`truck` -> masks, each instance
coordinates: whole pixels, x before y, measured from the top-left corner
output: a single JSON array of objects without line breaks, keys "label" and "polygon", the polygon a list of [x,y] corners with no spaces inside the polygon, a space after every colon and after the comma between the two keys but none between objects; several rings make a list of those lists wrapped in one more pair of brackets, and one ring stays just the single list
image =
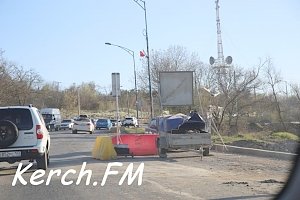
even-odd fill
[{"label": "truck", "polygon": [[40,111],[41,115],[42,115],[45,122],[46,126],[49,131],[54,131],[52,130],[58,131],[60,128],[61,120],[62,120],[60,112],[61,111],[57,108],[42,108]]}]

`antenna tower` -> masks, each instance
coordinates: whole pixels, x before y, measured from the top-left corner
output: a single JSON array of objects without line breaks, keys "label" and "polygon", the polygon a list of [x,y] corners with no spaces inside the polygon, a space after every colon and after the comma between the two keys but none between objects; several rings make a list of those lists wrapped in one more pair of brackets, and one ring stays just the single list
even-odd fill
[{"label": "antenna tower", "polygon": [[215,1],[216,5],[216,13],[217,31],[217,41],[218,57],[219,58],[215,59],[211,56],[209,62],[210,60],[210,63],[214,68],[218,70],[219,73],[224,73],[226,68],[230,67],[229,66],[232,62],[232,57],[230,56],[226,57],[225,61],[224,58],[222,41],[221,32],[220,20],[219,11],[220,6],[219,5],[219,0],[217,0]]}]

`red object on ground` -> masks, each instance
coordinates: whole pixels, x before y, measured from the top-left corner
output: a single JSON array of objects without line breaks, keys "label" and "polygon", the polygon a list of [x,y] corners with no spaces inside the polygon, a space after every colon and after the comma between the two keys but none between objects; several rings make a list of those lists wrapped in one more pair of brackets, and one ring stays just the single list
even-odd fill
[{"label": "red object on ground", "polygon": [[[129,152],[134,156],[139,156],[156,155],[158,154],[156,145],[156,141],[159,135],[157,134],[121,134],[120,137],[120,144],[127,144],[129,149]],[[117,144],[117,138],[115,135],[112,139],[113,144]]]}]

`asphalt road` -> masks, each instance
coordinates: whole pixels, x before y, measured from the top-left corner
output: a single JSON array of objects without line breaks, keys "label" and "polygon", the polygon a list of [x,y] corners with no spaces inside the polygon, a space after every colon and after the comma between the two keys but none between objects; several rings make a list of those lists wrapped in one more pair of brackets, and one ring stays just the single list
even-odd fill
[{"label": "asphalt road", "polygon": [[[28,185],[24,185],[18,180],[15,186],[12,186],[13,180],[17,170],[18,163],[11,165],[4,163],[0,163],[0,199],[26,200],[29,199],[56,199],[60,200],[67,199],[133,199],[221,199],[272,199],[283,186],[290,172],[292,162],[280,160],[211,152],[212,156],[204,157],[202,161],[198,154],[199,153],[182,151],[168,153],[168,158],[164,160],[155,155],[144,157],[119,157],[115,160],[106,161],[96,160],[91,157],[91,153],[96,137],[100,135],[105,135],[104,131],[97,131],[94,135],[84,134],[71,134],[70,131],[51,132],[51,144],[50,165],[44,176],[40,177],[36,181],[44,180],[43,183],[37,186],[32,185],[30,181],[35,171],[35,165],[24,173],[22,176]],[[138,186],[138,176],[131,185],[127,185],[127,179],[119,186],[120,179],[130,163],[133,163],[134,171],[144,162],[144,166],[142,184]],[[86,185],[87,175],[83,176],[79,185],[76,184],[82,166],[85,161],[87,164],[85,169],[93,171],[89,185]],[[118,172],[118,175],[109,175],[104,186],[101,186],[106,169],[112,162],[120,162],[123,166],[115,166],[110,169]],[[49,181],[49,185],[45,185],[51,170],[61,170],[61,175],[54,174]],[[71,185],[66,186],[62,184],[62,180],[65,173],[66,177],[64,181],[74,181]],[[75,174],[70,173],[66,174],[71,168]],[[26,166],[30,163],[22,162]]]}]

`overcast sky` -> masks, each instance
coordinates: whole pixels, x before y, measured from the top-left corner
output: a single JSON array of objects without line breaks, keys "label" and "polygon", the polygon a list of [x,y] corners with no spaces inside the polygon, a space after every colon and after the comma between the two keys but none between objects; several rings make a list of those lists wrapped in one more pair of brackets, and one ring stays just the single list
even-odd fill
[{"label": "overcast sky", "polygon": [[[85,82],[93,81],[98,85],[109,88],[111,84],[111,73],[118,71],[121,75],[121,85],[129,89],[134,88],[133,69],[132,57],[121,49],[103,44],[108,42],[123,46],[135,51],[137,70],[142,66],[138,51],[147,49],[144,34],[144,11],[132,0],[49,0],[37,1],[0,0],[0,48],[5,51],[4,56],[7,60],[13,61],[27,68],[33,68],[47,81],[60,81],[62,87],[67,87],[74,83],[78,84]],[[300,83],[299,57],[300,53],[300,0],[295,0],[220,0],[220,11],[224,56],[232,55],[234,64],[247,68],[253,67],[259,63],[259,58],[271,57],[275,66],[281,73],[283,78],[289,82]],[[197,53],[203,62],[208,63],[210,56],[217,57],[217,43],[215,9],[215,0],[210,0],[162,0],[146,0],[148,22],[149,44],[150,50],[165,50],[171,45],[179,45],[185,47],[188,51]]]}]

